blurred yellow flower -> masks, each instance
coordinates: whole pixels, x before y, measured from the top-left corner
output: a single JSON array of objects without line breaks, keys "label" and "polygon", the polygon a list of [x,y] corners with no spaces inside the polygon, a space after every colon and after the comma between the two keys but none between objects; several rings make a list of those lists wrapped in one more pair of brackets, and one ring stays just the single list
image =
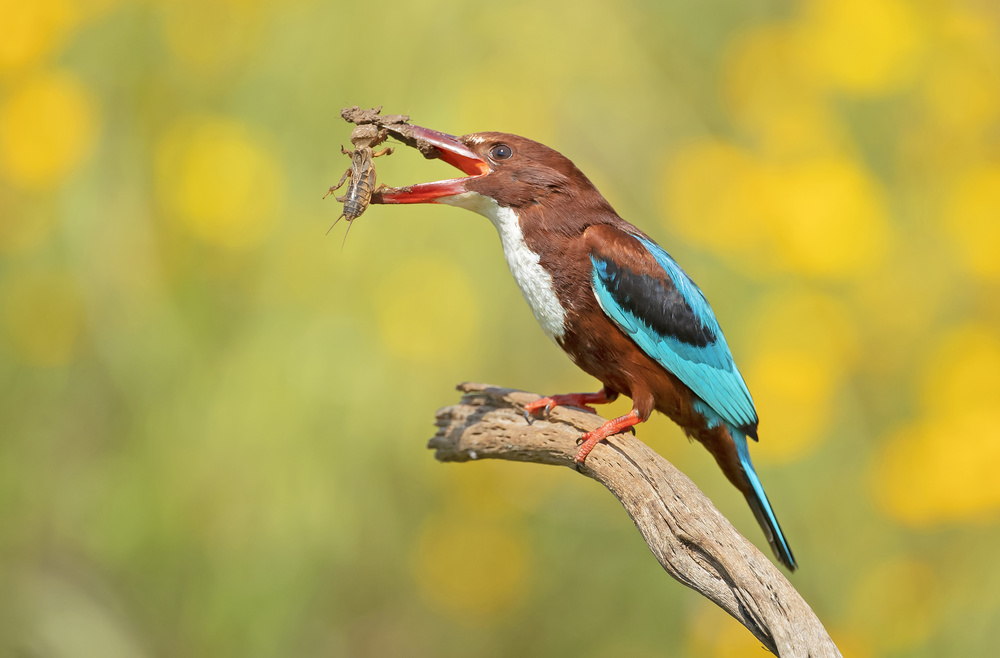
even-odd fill
[{"label": "blurred yellow flower", "polygon": [[857,587],[848,607],[852,629],[880,654],[911,650],[921,645],[935,633],[941,621],[941,582],[930,563],[907,557],[895,557],[878,564],[867,572],[859,575]]},{"label": "blurred yellow flower", "polygon": [[78,11],[82,20],[92,21],[101,17],[109,12],[117,6],[123,0],[73,0],[77,11]]},{"label": "blurred yellow flower", "polygon": [[913,366],[914,354],[921,354],[942,308],[954,295],[954,278],[951,272],[945,272],[940,266],[943,260],[931,253],[936,246],[921,247],[919,251],[904,246],[912,232],[906,238],[896,237],[892,257],[854,286],[851,292],[854,316],[864,320],[866,348],[865,359],[858,365],[869,373],[880,373],[878,377],[888,377],[887,381],[895,381]]},{"label": "blurred yellow flower", "polygon": [[960,177],[953,189],[943,216],[944,229],[954,244],[961,259],[961,264],[974,274],[990,280],[1000,280],[1000,210],[1000,166],[993,165],[973,170]]},{"label": "blurred yellow flower", "polygon": [[791,270],[815,276],[835,278],[859,278],[884,257],[890,237],[890,228],[882,188],[858,164],[844,157],[808,161],[784,170],[777,188],[779,212],[771,215],[775,222],[771,227],[778,251]]},{"label": "blurred yellow flower", "polygon": [[928,415],[953,417],[977,409],[986,410],[995,409],[1000,402],[1000,334],[995,327],[982,324],[967,324],[959,327],[942,336],[935,350],[929,355],[922,379],[922,400],[924,413]]},{"label": "blurred yellow flower", "polygon": [[702,658],[763,658],[770,655],[753,634],[719,607],[710,602],[702,600],[698,602],[694,617],[688,625],[687,651],[684,655]]},{"label": "blurred yellow flower", "polygon": [[932,62],[922,91],[932,119],[947,128],[967,133],[974,133],[987,128],[1000,117],[1000,49],[995,47],[985,53],[970,52],[961,48],[950,49]]},{"label": "blurred yellow flower", "polygon": [[162,25],[166,42],[172,53],[193,72],[198,74],[215,73],[226,68],[246,55],[251,49],[264,23],[263,1],[259,0],[163,0],[158,3],[163,14]]},{"label": "blurred yellow flower", "polygon": [[528,549],[523,538],[509,527],[474,516],[456,516],[430,519],[425,523],[415,549],[413,564],[414,576],[424,594],[456,619],[471,624],[496,624],[500,616],[515,607],[528,591]]},{"label": "blurred yellow flower", "polygon": [[160,200],[187,231],[208,243],[231,249],[243,249],[257,246],[272,230],[284,188],[284,181],[281,167],[264,143],[249,127],[234,119],[221,117],[196,117],[178,121],[159,141],[156,151],[156,182]]},{"label": "blurred yellow flower", "polygon": [[688,240],[735,255],[741,265],[763,273],[783,270],[822,278],[853,279],[862,277],[884,258],[891,235],[882,188],[855,161],[842,157],[816,158],[785,164],[766,162],[730,144],[704,140],[677,151],[665,168],[665,211],[673,229]]},{"label": "blurred yellow flower", "polygon": [[375,296],[379,301],[377,310],[379,331],[388,350],[395,356],[423,363],[438,363],[467,360],[473,337],[479,327],[480,310],[476,295],[465,271],[449,262],[419,258],[404,261],[384,277]]},{"label": "blurred yellow flower", "polygon": [[812,450],[824,436],[833,416],[833,396],[837,382],[825,358],[806,351],[788,349],[756,354],[746,370],[746,375],[752,382],[752,394],[761,419],[759,431],[761,439],[759,445],[754,445],[754,455],[760,457],[761,462],[788,462],[803,456]]},{"label": "blurred yellow flower", "polygon": [[548,473],[549,469],[534,469],[530,467],[497,460],[481,460],[472,468],[445,469],[445,472],[437,474],[435,482],[439,487],[442,495],[448,499],[456,510],[470,514],[480,513],[495,518],[517,518],[527,510],[534,510],[545,504],[553,490],[557,490],[560,482],[559,473]]},{"label": "blurred yellow flower", "polygon": [[[511,92],[523,88],[533,89],[529,81],[520,80],[518,73],[522,72],[527,76],[537,75],[539,71],[526,60],[521,67],[512,71],[508,56],[499,60],[494,68],[476,76],[471,76],[467,84],[462,85],[457,109],[461,124],[471,126],[470,130],[496,130],[513,131],[515,125],[518,132],[538,141],[546,142],[556,134],[554,113],[538,102],[535,92],[509,93],[503,103],[496,103],[495,94],[498,84]],[[548,93],[555,93],[550,89]]]},{"label": "blurred yellow flower", "polygon": [[509,518],[517,515],[519,510],[513,505],[509,493],[515,484],[511,476],[516,472],[508,464],[494,460],[483,460],[472,468],[445,469],[445,472],[439,474],[435,482],[442,490],[442,495],[446,497],[457,510],[464,514],[474,514],[478,513],[491,518]]},{"label": "blurred yellow flower", "polygon": [[4,278],[0,291],[0,314],[5,332],[15,356],[28,364],[48,367],[64,365],[71,361],[75,355],[84,323],[84,305],[73,279],[65,272],[49,270],[29,273],[15,273]]},{"label": "blurred yellow flower", "polygon": [[829,625],[827,627],[834,642],[840,651],[842,656],[846,656],[852,658],[874,658],[875,655],[870,642],[866,641],[857,633],[848,631],[838,628],[830,628]]},{"label": "blurred yellow flower", "polygon": [[946,418],[929,418],[897,430],[886,439],[882,452],[876,457],[871,475],[873,489],[884,510],[894,519],[912,526],[929,526],[950,521],[975,522],[995,520],[1000,509],[1000,480],[995,476],[1000,468],[1000,410],[982,410]]},{"label": "blurred yellow flower", "polygon": [[727,45],[723,60],[722,81],[726,99],[738,117],[752,117],[790,101],[794,102],[811,95],[810,80],[803,75],[796,47],[795,32],[790,26],[783,24],[765,24],[738,32]]},{"label": "blurred yellow flower", "polygon": [[901,0],[809,0],[800,24],[800,56],[819,84],[847,93],[859,95],[875,95],[896,91],[912,80],[927,44],[922,19],[914,4]]},{"label": "blurred yellow flower", "polygon": [[74,3],[68,0],[0,0],[0,75],[7,71],[21,69],[40,60],[60,46],[70,31],[75,27],[78,12]]},{"label": "blurred yellow flower", "polygon": [[74,76],[64,72],[49,72],[35,76],[13,91],[0,108],[0,174],[16,185],[26,188],[37,188],[56,184],[81,163],[90,152],[95,140],[97,129],[97,114],[94,101],[89,91]]},{"label": "blurred yellow flower", "polygon": [[810,352],[826,360],[828,367],[833,368],[839,373],[847,372],[859,359],[861,348],[857,325],[848,307],[837,297],[807,290],[779,290],[759,300],[756,304],[757,313],[752,324],[753,350],[770,350],[795,349]]},{"label": "blurred yellow flower", "polygon": [[765,225],[764,216],[771,211],[768,176],[749,154],[733,145],[721,141],[705,140],[690,144],[676,151],[666,164],[664,172],[666,194],[662,195],[665,214],[673,230],[692,242],[742,255],[759,254],[766,240],[760,228]]},{"label": "blurred yellow flower", "polygon": [[42,204],[34,204],[13,194],[11,190],[0,187],[0,254],[26,253],[41,243],[51,234],[56,218],[56,214],[53,209]]},{"label": "blurred yellow flower", "polygon": [[833,404],[836,396],[857,358],[857,331],[848,310],[836,299],[822,295],[805,293],[784,293],[763,299],[758,305],[750,354],[743,371],[760,417],[760,443],[754,447],[754,455],[762,461],[785,462],[800,458],[813,450],[826,435],[826,429],[836,416]]},{"label": "blurred yellow flower", "polygon": [[723,64],[722,79],[727,107],[735,123],[755,138],[755,145],[766,155],[779,161],[797,158],[834,154],[840,151],[845,140],[844,129],[802,68],[801,57],[796,48],[799,43],[794,37],[794,31],[785,25],[767,25],[739,33],[727,48]]},{"label": "blurred yellow flower", "polygon": [[898,521],[919,526],[954,521],[978,521],[995,519],[1000,508],[1000,482],[995,475],[1000,468],[1000,376],[1000,338],[989,327],[972,325],[958,328],[943,338],[937,349],[929,358],[923,377],[923,414],[917,421],[894,431],[886,440],[880,454],[876,456],[871,475],[873,489],[886,512]]}]

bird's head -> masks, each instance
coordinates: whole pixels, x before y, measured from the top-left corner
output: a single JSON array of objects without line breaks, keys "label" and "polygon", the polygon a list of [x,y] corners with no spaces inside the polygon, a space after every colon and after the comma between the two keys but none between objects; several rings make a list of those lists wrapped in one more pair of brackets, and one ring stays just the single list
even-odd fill
[{"label": "bird's head", "polygon": [[373,203],[397,204],[412,203],[440,203],[463,206],[478,211],[477,204],[490,199],[501,207],[517,210],[544,204],[555,196],[579,199],[591,197],[606,203],[588,179],[570,160],[551,148],[527,138],[501,132],[480,132],[458,137],[416,126],[408,126],[404,141],[419,148],[428,157],[440,158],[464,172],[468,176],[397,188],[384,189],[373,196]]}]

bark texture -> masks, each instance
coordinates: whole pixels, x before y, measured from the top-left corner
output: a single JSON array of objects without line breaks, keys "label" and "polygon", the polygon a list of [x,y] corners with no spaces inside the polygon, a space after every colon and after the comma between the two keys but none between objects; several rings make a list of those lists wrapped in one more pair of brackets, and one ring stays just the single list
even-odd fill
[{"label": "bark texture", "polygon": [[731,525],[690,479],[630,433],[616,435],[598,445],[580,468],[573,463],[577,437],[604,422],[597,415],[557,406],[548,417],[529,424],[522,413],[523,405],[540,397],[535,394],[482,384],[466,383],[457,387],[465,394],[460,403],[437,411],[438,434],[428,443],[438,460],[458,462],[489,458],[567,466],[601,483],[621,502],[660,564],[673,578],[713,601],[745,626],[771,652],[782,657],[838,657],[842,656],[815,614],[776,566]]}]

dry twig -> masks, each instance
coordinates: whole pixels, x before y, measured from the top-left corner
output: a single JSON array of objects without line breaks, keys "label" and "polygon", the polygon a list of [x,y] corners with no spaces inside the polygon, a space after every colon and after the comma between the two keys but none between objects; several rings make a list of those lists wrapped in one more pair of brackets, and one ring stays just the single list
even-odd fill
[{"label": "dry twig", "polygon": [[[767,649],[779,656],[837,657],[841,655],[815,614],[780,571],[752,544],[739,533],[690,479],[631,434],[615,435],[594,450],[579,471],[603,485],[620,500],[661,565],[672,577],[716,603],[750,630]],[[440,461],[464,461],[493,458],[573,467],[577,437],[601,424],[601,419],[589,413],[557,406],[547,420],[541,419],[529,425],[521,413],[523,405],[539,397],[535,394],[467,382],[458,387],[465,394],[460,404],[437,411],[438,434],[428,443]]]}]

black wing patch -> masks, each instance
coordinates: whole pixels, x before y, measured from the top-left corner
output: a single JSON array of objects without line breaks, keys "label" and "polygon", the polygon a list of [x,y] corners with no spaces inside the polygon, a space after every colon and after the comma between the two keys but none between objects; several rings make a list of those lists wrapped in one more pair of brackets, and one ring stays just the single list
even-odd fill
[{"label": "black wing patch", "polygon": [[642,321],[657,334],[663,337],[673,337],[679,341],[695,347],[705,347],[716,342],[716,336],[712,329],[704,325],[669,277],[657,278],[643,274],[637,274],[609,260],[603,260],[608,291],[623,309]]}]

